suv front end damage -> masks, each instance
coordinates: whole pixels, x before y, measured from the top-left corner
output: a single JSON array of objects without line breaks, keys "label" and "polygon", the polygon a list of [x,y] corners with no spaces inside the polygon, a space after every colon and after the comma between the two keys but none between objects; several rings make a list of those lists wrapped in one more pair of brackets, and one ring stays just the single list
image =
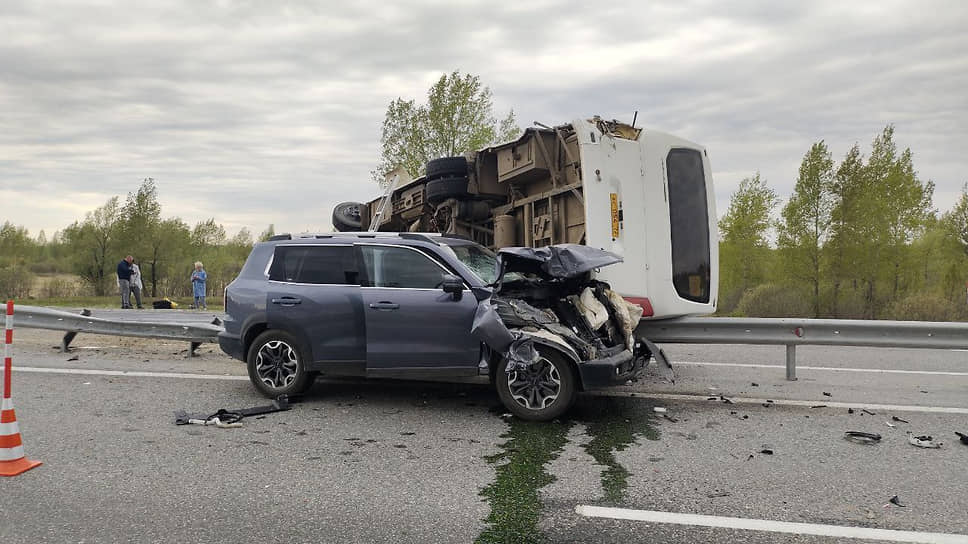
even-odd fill
[{"label": "suv front end damage", "polygon": [[492,296],[480,303],[472,332],[491,349],[507,361],[505,372],[524,372],[539,361],[537,346],[543,346],[556,350],[573,364],[584,390],[622,384],[636,379],[643,373],[652,355],[651,343],[635,337],[634,330],[643,314],[642,307],[628,302],[604,283],[593,278],[593,270],[623,261],[621,257],[606,251],[577,244],[562,244],[537,248],[513,247],[500,250],[497,257],[498,276]]}]

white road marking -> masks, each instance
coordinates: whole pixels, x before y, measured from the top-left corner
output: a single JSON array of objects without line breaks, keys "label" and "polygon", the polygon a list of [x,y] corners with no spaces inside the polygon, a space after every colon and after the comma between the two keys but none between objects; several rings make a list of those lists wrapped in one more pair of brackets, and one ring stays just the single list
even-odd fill
[{"label": "white road marking", "polygon": [[[790,406],[803,407],[824,406],[828,408],[846,408],[893,411],[935,413],[958,414],[968,414],[968,408],[960,407],[949,407],[863,403],[836,402],[825,400],[794,400],[736,397],[725,395],[734,404],[746,405],[753,404],[770,404],[778,406]],[[718,394],[678,394],[614,391],[595,391],[588,393],[594,396],[648,398],[662,400],[693,401],[699,401],[721,403]]]},{"label": "white road marking", "polygon": [[[903,374],[928,375],[959,376],[968,376],[968,372],[946,371],[934,371],[912,370],[865,368],[823,367],[801,365],[797,364],[797,370],[832,371],[866,373]],[[696,366],[715,366],[745,368],[785,370],[785,365],[774,365],[743,363],[723,363],[696,361],[673,361],[673,365]]]},{"label": "white road marking", "polygon": [[232,375],[221,375],[165,372],[131,371],[63,368],[33,367],[28,367],[14,366],[13,370],[17,372],[86,375],[141,377],[168,378],[191,379],[225,380],[232,381],[247,381],[250,379],[246,376]]},{"label": "white road marking", "polygon": [[945,544],[968,544],[968,535],[894,530],[871,528],[766,520],[654,511],[638,510],[582,505],[578,505],[575,512],[582,516],[670,524],[769,532],[823,536],[835,538],[867,539],[893,542]]}]

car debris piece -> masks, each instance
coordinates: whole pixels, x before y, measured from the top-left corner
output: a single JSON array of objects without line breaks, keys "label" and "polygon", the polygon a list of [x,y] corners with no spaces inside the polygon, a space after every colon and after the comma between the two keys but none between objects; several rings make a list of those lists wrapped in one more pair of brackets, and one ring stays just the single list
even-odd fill
[{"label": "car debris piece", "polygon": [[892,416],[892,420],[896,422],[907,423],[909,423],[909,421],[903,419],[896,416]]},{"label": "car debris piece", "polygon": [[855,412],[853,408],[848,408],[848,414],[854,414]]},{"label": "car debris piece", "polygon": [[772,449],[764,448],[759,451],[759,453],[767,455],[772,455],[774,454],[774,450]]},{"label": "car debris piece", "polygon": [[956,431],[955,432],[955,433],[963,444],[968,445],[968,434],[963,433]]},{"label": "car debris piece", "polygon": [[667,411],[667,409],[663,407],[661,407],[655,406],[657,407],[653,407],[653,411],[657,413],[666,413]]},{"label": "car debris piece", "polygon": [[832,397],[832,394],[828,392],[822,392],[823,395],[828,397]]},{"label": "car debris piece", "polygon": [[880,442],[882,438],[881,434],[858,431],[846,431],[844,434],[844,438],[849,441],[860,444],[869,445],[875,444]]},{"label": "car debris piece", "polygon": [[751,382],[751,386],[754,387],[758,387],[759,385],[759,384],[755,382]]},{"label": "car debris piece", "polygon": [[943,444],[939,442],[935,442],[932,436],[928,435],[924,435],[916,436],[912,434],[909,434],[908,441],[911,445],[921,448],[930,449],[940,449]]},{"label": "car debris piece", "polygon": [[861,409],[862,413],[865,413],[872,416],[876,415],[876,413],[866,409]]},{"label": "car debris piece", "polygon": [[663,414],[663,418],[673,423],[677,423],[679,420],[675,418],[670,416],[667,414]]},{"label": "car debris piece", "polygon": [[891,423],[891,422],[888,421],[884,423],[888,426],[892,428],[896,428],[896,425]]},{"label": "car debris piece", "polygon": [[[220,409],[214,413],[210,414],[189,414],[183,411],[174,411],[176,425],[196,424],[213,425],[224,427],[228,424],[238,423],[245,417],[266,414],[281,411],[285,411],[290,409],[290,400],[288,396],[282,395],[273,400],[272,404],[234,410]],[[209,422],[213,423],[196,423],[196,421]],[[220,425],[213,422],[217,421],[222,424]]]},{"label": "car debris piece", "polygon": [[883,505],[886,507],[890,504],[892,504],[899,507],[906,507],[906,505],[902,504],[900,500],[899,499],[898,495],[894,495],[889,499],[888,504]]},{"label": "car debris piece", "polygon": [[825,408],[828,406],[826,405],[814,405],[810,407],[814,409],[819,408]]}]

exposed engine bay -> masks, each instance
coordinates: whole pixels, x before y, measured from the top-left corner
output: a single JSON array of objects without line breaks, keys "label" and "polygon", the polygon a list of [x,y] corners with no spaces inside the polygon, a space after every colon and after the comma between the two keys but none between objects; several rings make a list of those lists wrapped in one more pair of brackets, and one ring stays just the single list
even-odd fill
[{"label": "exposed engine bay", "polygon": [[480,303],[472,330],[488,347],[510,360],[505,369],[509,372],[528,366],[538,358],[534,344],[550,345],[569,354],[578,363],[607,361],[621,380],[635,379],[643,372],[654,351],[654,345],[644,339],[636,338],[634,332],[643,312],[642,307],[628,302],[605,283],[593,278],[593,270],[622,261],[620,256],[598,249],[572,243],[536,248],[507,247],[498,252],[498,276],[492,296]]}]

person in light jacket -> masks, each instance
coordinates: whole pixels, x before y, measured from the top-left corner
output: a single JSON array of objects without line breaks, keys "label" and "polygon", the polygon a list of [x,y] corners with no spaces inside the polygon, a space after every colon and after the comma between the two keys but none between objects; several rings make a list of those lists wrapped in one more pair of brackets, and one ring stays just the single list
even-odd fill
[{"label": "person in light jacket", "polygon": [[206,288],[207,274],[203,268],[203,264],[200,262],[195,262],[194,265],[195,269],[191,275],[191,279],[193,286],[193,296],[194,298],[193,307],[197,309],[208,309],[205,301],[206,293]]},{"label": "person in light jacket", "polygon": [[141,294],[142,293],[143,285],[141,276],[140,267],[132,260],[130,265],[131,269],[131,273],[129,281],[131,293],[134,295],[138,309],[143,309]]}]

